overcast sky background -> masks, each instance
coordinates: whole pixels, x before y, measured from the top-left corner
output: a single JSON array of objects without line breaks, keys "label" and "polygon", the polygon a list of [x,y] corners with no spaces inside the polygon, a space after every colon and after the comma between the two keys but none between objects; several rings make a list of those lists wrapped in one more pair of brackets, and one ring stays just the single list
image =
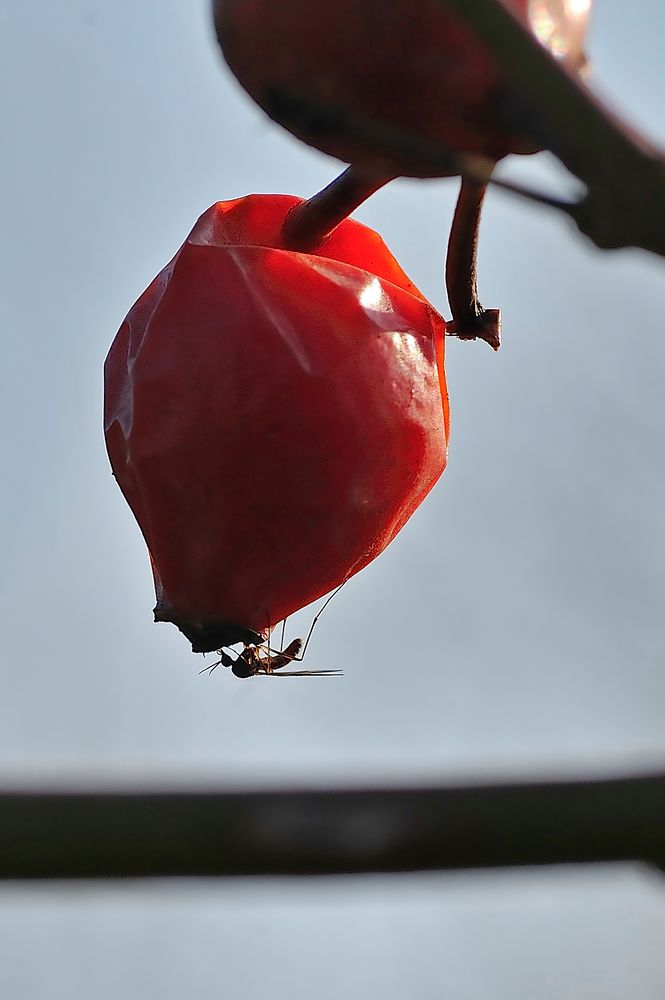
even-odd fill
[{"label": "overcast sky background", "polygon": [[[503,307],[505,345],[497,356],[482,344],[447,343],[452,432],[449,467],[430,497],[386,553],[346,587],[322,617],[308,654],[310,667],[345,669],[343,681],[238,681],[220,669],[208,680],[175,627],[152,624],[153,590],[144,543],[109,471],[101,429],[102,362],[123,315],[210,203],[254,192],[313,194],[338,172],[338,163],[303,146],[268,121],[241,91],[217,57],[205,0],[43,2],[0,6],[2,179],[0,434],[3,454],[1,619],[0,779],[4,785],[158,783],[167,787],[442,780],[607,773],[660,766],[665,755],[664,591],[665,587],[662,262],[637,251],[603,255],[585,244],[561,218],[496,193],[489,197],[482,236],[481,296],[486,305]],[[448,996],[461,1000],[523,996],[577,1000],[662,999],[665,976],[665,884],[637,868],[613,868],[326,882],[154,883],[113,886],[0,887],[0,994],[9,998],[219,997]],[[598,83],[633,119],[665,141],[662,56],[665,10],[659,0],[597,0],[589,47]],[[443,246],[457,191],[455,182],[397,182],[375,196],[356,216],[379,230],[412,278],[444,313]],[[507,165],[513,175],[565,192],[570,180],[542,157]],[[290,637],[309,628],[310,610],[289,624]]]}]

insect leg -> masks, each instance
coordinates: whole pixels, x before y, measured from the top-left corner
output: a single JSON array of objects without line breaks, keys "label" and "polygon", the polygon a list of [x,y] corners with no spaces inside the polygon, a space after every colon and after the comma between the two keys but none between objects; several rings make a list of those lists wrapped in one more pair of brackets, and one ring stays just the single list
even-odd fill
[{"label": "insect leg", "polygon": [[316,624],[328,605],[332,600],[336,596],[347,581],[345,579],[326,599],[323,605],[315,616],[313,620],[306,638],[304,644],[302,651],[302,655],[297,655],[291,658],[294,660],[300,661],[304,660],[310,639]]}]

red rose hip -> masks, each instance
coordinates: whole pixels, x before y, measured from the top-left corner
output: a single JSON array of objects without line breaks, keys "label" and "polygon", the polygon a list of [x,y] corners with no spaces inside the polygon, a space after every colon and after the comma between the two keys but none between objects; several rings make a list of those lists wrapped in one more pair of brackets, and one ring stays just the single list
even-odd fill
[{"label": "red rose hip", "polygon": [[445,467],[448,432],[448,406],[443,366],[444,322],[407,277],[374,231],[347,220],[308,254],[285,249],[281,227],[299,198],[257,195],[214,205],[200,217],[182,248],[133,306],[115,338],[105,365],[105,430],[112,469],[143,533],[151,555],[157,594],[156,620],[174,622],[200,652],[242,641],[259,642],[275,623],[329,591],[368,564],[393,539],[435,483]]}]

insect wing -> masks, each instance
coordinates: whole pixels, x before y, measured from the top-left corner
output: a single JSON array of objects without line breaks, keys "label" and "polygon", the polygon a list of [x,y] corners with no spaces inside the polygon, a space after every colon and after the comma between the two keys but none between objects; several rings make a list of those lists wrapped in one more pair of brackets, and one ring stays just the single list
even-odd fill
[{"label": "insect wing", "polygon": [[262,676],[279,677],[324,676],[343,676],[343,670],[305,670],[287,671],[281,670],[278,672],[261,674]]}]

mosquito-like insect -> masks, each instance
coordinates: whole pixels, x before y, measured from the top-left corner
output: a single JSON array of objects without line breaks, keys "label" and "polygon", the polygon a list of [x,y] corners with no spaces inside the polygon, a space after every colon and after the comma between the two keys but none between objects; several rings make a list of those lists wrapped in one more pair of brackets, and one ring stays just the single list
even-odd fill
[{"label": "mosquito-like insect", "polygon": [[[341,588],[342,584],[328,597],[312,622],[303,647],[303,641],[300,637],[292,640],[287,647],[274,652],[268,642],[263,644],[243,644],[243,650],[234,657],[223,649],[217,650],[219,658],[215,663],[205,666],[199,673],[209,672],[210,675],[220,665],[231,668],[232,673],[239,678],[246,678],[258,675],[286,677],[301,676],[342,676],[342,670],[303,670],[283,671],[284,667],[291,663],[303,661],[315,625],[328,604]],[[282,647],[283,645],[286,621],[282,623]]]}]

